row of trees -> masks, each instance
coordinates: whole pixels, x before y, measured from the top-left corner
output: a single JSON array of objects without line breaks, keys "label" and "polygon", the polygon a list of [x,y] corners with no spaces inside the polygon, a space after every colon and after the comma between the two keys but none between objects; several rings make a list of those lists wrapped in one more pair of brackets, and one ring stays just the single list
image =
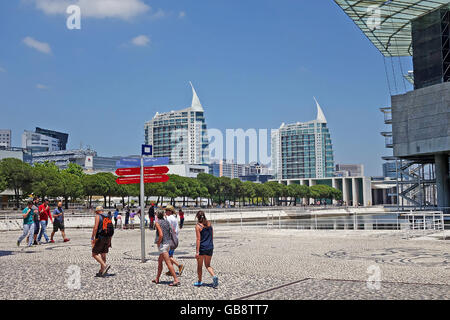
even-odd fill
[{"label": "row of trees", "polygon": [[[196,178],[189,178],[169,174],[170,180],[164,183],[150,183],[145,185],[145,194],[147,202],[150,196],[157,197],[157,203],[167,201],[175,205],[175,198],[182,198],[184,206],[190,198],[198,205],[201,199],[208,199],[208,205],[223,204],[227,202],[238,206],[253,205],[279,205],[283,202],[290,205],[296,205],[299,199],[312,198],[316,200],[335,199],[339,200],[342,196],[340,191],[326,185],[307,186],[296,184],[286,185],[275,182],[258,183],[244,182],[236,178],[218,177],[201,172]],[[103,172],[94,174],[85,174],[80,166],[73,164],[69,164],[67,169],[62,170],[52,163],[36,164],[32,166],[17,159],[8,158],[0,161],[0,192],[6,189],[14,190],[17,208],[20,200],[31,193],[40,197],[63,197],[67,209],[69,201],[75,201],[79,199],[87,199],[91,207],[93,196],[102,196],[106,207],[111,204],[111,197],[120,197],[125,206],[125,198],[132,196],[139,196],[139,185],[117,185],[115,174]]]}]

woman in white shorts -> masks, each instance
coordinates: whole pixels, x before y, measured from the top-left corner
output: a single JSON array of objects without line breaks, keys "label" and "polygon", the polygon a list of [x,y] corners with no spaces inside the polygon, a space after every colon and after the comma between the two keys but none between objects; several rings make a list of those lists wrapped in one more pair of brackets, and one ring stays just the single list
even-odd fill
[{"label": "woman in white shorts", "polygon": [[165,218],[165,212],[161,210],[157,212],[158,222],[155,223],[156,233],[155,244],[157,244],[159,255],[157,277],[151,282],[158,284],[163,268],[163,261],[165,262],[171,274],[174,278],[174,281],[168,286],[179,286],[180,282],[176,275],[175,271],[169,257],[170,241],[170,224]]}]

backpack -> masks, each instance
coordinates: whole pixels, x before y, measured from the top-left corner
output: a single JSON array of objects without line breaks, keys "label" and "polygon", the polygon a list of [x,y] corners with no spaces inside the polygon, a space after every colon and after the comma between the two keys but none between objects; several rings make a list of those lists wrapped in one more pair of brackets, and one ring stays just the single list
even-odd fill
[{"label": "backpack", "polygon": [[99,223],[99,228],[101,225],[101,228],[99,234],[100,236],[105,237],[112,237],[114,234],[114,227],[111,218],[108,216],[104,217],[103,215],[102,217],[102,222]]}]

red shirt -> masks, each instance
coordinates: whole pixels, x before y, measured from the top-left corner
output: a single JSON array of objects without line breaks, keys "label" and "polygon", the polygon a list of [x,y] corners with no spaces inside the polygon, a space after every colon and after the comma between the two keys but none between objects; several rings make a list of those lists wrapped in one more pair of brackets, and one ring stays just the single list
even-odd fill
[{"label": "red shirt", "polygon": [[179,215],[180,219],[184,219],[184,212],[179,212]]},{"label": "red shirt", "polygon": [[45,204],[43,204],[39,206],[39,217],[40,221],[48,221],[49,217],[51,216],[50,212],[50,208],[48,206],[46,210],[45,208]]}]

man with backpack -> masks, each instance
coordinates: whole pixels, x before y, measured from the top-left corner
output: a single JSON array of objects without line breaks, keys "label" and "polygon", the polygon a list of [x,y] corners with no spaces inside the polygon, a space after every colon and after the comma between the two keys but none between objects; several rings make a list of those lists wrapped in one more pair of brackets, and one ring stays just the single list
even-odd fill
[{"label": "man with backpack", "polygon": [[111,219],[108,215],[103,213],[103,207],[99,206],[95,210],[95,221],[92,233],[91,241],[92,249],[92,257],[99,263],[101,267],[99,271],[95,276],[103,277],[107,273],[111,266],[106,264],[106,254],[108,253],[111,246],[111,240],[114,233],[114,226]]}]

